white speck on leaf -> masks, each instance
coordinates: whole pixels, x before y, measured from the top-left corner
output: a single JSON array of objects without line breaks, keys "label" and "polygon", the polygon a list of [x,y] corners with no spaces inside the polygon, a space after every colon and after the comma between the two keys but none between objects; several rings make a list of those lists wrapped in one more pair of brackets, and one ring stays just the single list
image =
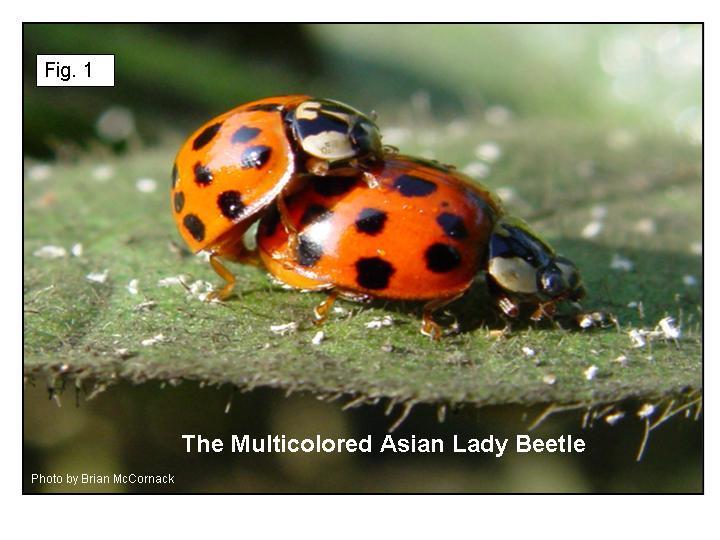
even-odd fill
[{"label": "white speck on leaf", "polygon": [[371,329],[379,329],[379,328],[391,326],[394,322],[391,316],[388,315],[383,317],[382,319],[375,319],[365,324],[366,328]]},{"label": "white speck on leaf", "polygon": [[697,286],[698,282],[696,277],[692,275],[684,275],[682,280],[684,285],[692,287],[693,286]]},{"label": "white speck on leaf", "polygon": [[610,263],[610,268],[614,270],[626,271],[632,271],[634,268],[634,264],[631,260],[620,255],[620,254],[615,253]]},{"label": "white speck on leaf", "polygon": [[514,188],[506,186],[501,186],[496,189],[497,196],[505,203],[509,203],[517,199],[517,193]]},{"label": "white speck on leaf", "polygon": [[105,182],[109,180],[114,174],[114,169],[112,166],[105,164],[101,164],[92,169],[92,176],[96,181],[101,182]]},{"label": "white speck on leaf", "polygon": [[86,275],[86,280],[97,283],[105,283],[109,274],[109,270],[106,269],[100,272],[93,272]]},{"label": "white speck on leaf", "polygon": [[131,294],[134,295],[138,294],[138,290],[139,280],[137,279],[131,279],[127,286],[126,287],[127,291]]},{"label": "white speck on leaf", "polygon": [[483,179],[487,177],[490,173],[490,167],[485,163],[476,161],[468,164],[462,169],[462,172],[474,178],[479,179]]},{"label": "white speck on leaf", "polygon": [[151,346],[164,341],[167,339],[163,334],[158,334],[150,338],[141,341],[141,345],[147,347],[147,346]]},{"label": "white speck on leaf", "polygon": [[587,381],[593,380],[597,374],[599,370],[599,368],[595,365],[590,365],[583,373]]},{"label": "white speck on leaf", "polygon": [[325,333],[322,331],[318,331],[314,336],[311,341],[312,344],[317,346],[318,345],[319,345],[324,341],[325,337]]},{"label": "white speck on leaf", "polygon": [[671,317],[666,317],[659,321],[658,325],[663,334],[666,339],[677,339],[681,337],[681,331],[675,324],[675,320]]},{"label": "white speck on leaf", "polygon": [[270,330],[274,333],[280,335],[284,335],[295,332],[298,327],[298,322],[291,322],[283,324],[275,325],[271,325]]},{"label": "white speck on leaf", "polygon": [[28,167],[26,170],[26,174],[28,179],[35,182],[40,182],[44,181],[48,179],[52,176],[53,170],[52,166],[43,163],[39,163]]},{"label": "white speck on leaf", "polygon": [[498,160],[502,156],[502,151],[500,147],[497,143],[493,142],[486,142],[481,144],[476,147],[474,152],[476,157],[488,163],[492,163]]},{"label": "white speck on leaf", "polygon": [[644,347],[646,345],[646,341],[644,335],[638,329],[633,329],[629,332],[629,336],[633,343],[633,347],[638,348]]},{"label": "white speck on leaf", "polygon": [[542,377],[543,383],[550,385],[554,385],[556,382],[556,376],[553,374],[547,374]]},{"label": "white speck on leaf", "polygon": [[136,189],[142,193],[151,193],[156,191],[157,187],[157,183],[154,179],[148,178],[141,178],[136,181]]},{"label": "white speck on leaf", "polygon": [[598,220],[602,220],[606,218],[608,213],[608,207],[604,205],[595,205],[591,210],[591,215],[593,219]]},{"label": "white speck on leaf", "polygon": [[584,238],[589,239],[597,237],[602,231],[604,227],[604,225],[601,221],[597,220],[593,220],[584,227],[581,232],[581,236]]},{"label": "white speck on leaf", "polygon": [[485,119],[490,125],[497,126],[506,125],[512,118],[512,111],[507,107],[500,105],[494,105],[487,108],[485,112]]},{"label": "white speck on leaf", "polygon": [[536,355],[536,351],[534,349],[524,346],[526,347],[522,347],[522,351],[526,356],[531,357],[535,356]]},{"label": "white speck on leaf", "polygon": [[80,257],[83,255],[84,249],[82,244],[80,243],[75,243],[71,248],[71,254],[76,257]]},{"label": "white speck on leaf", "polygon": [[58,258],[65,257],[67,253],[64,247],[51,245],[47,245],[40,248],[33,253],[33,255],[40,258],[49,259],[53,259]]},{"label": "white speck on leaf", "polygon": [[177,285],[181,285],[185,286],[185,281],[187,276],[183,274],[175,276],[172,276],[160,279],[157,284],[161,287],[167,287]]},{"label": "white speck on leaf", "polygon": [[622,366],[626,366],[628,362],[628,359],[626,355],[620,355],[611,361],[619,364]]},{"label": "white speck on leaf", "polygon": [[634,228],[635,232],[645,235],[650,236],[656,233],[657,228],[655,222],[650,218],[644,218],[635,223]]}]

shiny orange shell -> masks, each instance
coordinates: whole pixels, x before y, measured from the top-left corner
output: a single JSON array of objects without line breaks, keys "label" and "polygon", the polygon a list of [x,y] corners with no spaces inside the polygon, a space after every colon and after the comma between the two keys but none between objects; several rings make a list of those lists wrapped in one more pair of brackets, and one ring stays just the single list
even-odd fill
[{"label": "shiny orange shell", "polygon": [[171,198],[172,210],[179,232],[193,251],[209,249],[223,255],[223,244],[228,240],[236,240],[250,225],[252,217],[271,203],[292,178],[295,171],[293,154],[282,117],[283,112],[308,99],[304,94],[263,99],[242,105],[209,121],[192,134],[180,149],[173,168]]},{"label": "shiny orange shell", "polygon": [[298,231],[295,248],[289,247],[287,234],[275,207],[264,216],[257,233],[259,254],[267,269],[279,280],[293,287],[304,289],[336,288],[346,295],[395,299],[424,300],[454,297],[466,290],[485,262],[488,242],[496,217],[503,213],[500,202],[490,191],[458,172],[434,163],[398,156],[375,166],[370,173],[379,185],[371,188],[363,177],[335,178],[331,183],[325,178],[311,178],[303,189],[287,199],[290,221]]}]

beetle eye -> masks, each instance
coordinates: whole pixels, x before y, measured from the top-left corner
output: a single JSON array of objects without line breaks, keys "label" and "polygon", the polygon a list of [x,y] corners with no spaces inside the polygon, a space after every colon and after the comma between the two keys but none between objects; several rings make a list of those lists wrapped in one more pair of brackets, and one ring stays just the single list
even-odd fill
[{"label": "beetle eye", "polygon": [[564,291],[566,284],[559,269],[553,266],[542,273],[541,280],[541,288],[544,293],[552,297],[558,296]]}]

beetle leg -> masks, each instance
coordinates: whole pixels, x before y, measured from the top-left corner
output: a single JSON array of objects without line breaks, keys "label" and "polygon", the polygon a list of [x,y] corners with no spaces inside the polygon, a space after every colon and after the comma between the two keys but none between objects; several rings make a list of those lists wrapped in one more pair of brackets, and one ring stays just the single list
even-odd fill
[{"label": "beetle leg", "polygon": [[461,293],[449,298],[442,298],[433,300],[425,304],[423,311],[423,319],[421,329],[422,334],[430,337],[436,341],[441,339],[442,335],[442,329],[438,323],[433,318],[433,313],[462,296],[466,292],[464,291]]},{"label": "beetle leg", "polygon": [[556,311],[556,303],[554,302],[540,303],[533,314],[530,318],[534,321],[539,321],[546,317],[552,319]]},{"label": "beetle leg", "polygon": [[221,278],[226,282],[224,286],[209,293],[206,298],[207,301],[218,300],[225,300],[230,296],[237,281],[235,275],[222,264],[217,254],[211,252],[209,259],[210,265]]},{"label": "beetle leg", "polygon": [[277,198],[277,206],[280,216],[281,222],[288,236],[287,247],[289,253],[296,253],[296,251],[298,240],[298,233],[296,228],[290,219],[290,214],[286,203],[284,194],[280,193]]},{"label": "beetle leg", "polygon": [[313,312],[315,319],[313,324],[319,325],[323,323],[327,320],[330,309],[338,297],[339,293],[335,288],[329,291],[327,298],[324,301],[314,308]]}]

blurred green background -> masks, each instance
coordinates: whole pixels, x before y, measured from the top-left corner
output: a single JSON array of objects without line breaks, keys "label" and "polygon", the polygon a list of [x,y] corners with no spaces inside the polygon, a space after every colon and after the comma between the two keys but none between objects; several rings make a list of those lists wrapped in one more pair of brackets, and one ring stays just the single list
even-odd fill
[{"label": "blurred green background", "polygon": [[[462,136],[473,122],[511,132],[515,123],[547,125],[560,121],[582,130],[599,125],[623,126],[609,134],[607,144],[620,150],[631,145],[636,132],[674,138],[679,145],[700,146],[702,133],[701,85],[702,29],[699,25],[424,25],[146,24],[142,25],[28,24],[23,26],[24,106],[23,140],[27,177],[43,176],[56,160],[66,163],[91,155],[120,155],[149,148],[175,148],[182,138],[204,121],[240,103],[268,95],[304,93],[342,100],[364,111],[376,110],[386,143],[451,162],[462,154],[470,162],[472,149],[457,150],[452,157],[435,156],[435,148],[452,145],[427,126],[444,126],[446,134]],[[386,417],[382,406],[341,411],[341,405],[267,389],[234,395],[230,414],[223,413],[231,388],[200,388],[193,381],[160,390],[157,382],[135,387],[122,382],[88,402],[82,395],[77,408],[72,390],[63,394],[61,408],[48,398],[43,378],[30,376],[25,387],[24,470],[46,472],[70,470],[153,473],[182,471],[176,491],[512,491],[700,491],[702,483],[702,424],[675,418],[653,433],[644,461],[633,461],[642,435],[642,423],[632,417],[612,428],[604,423],[589,430],[580,430],[581,413],[572,412],[549,418],[537,432],[550,437],[572,432],[585,438],[591,451],[578,455],[482,457],[435,456],[259,455],[185,455],[180,433],[195,433],[226,438],[233,432],[382,436],[395,417]],[[417,407],[397,433],[417,436],[512,434],[523,431],[539,411],[510,406],[455,411],[440,425],[433,406]],[[116,85],[112,88],[36,88],[35,54],[115,53]],[[468,170],[481,178],[486,174],[488,156],[479,155]],[[25,491],[54,490],[28,484],[24,474]]]}]

